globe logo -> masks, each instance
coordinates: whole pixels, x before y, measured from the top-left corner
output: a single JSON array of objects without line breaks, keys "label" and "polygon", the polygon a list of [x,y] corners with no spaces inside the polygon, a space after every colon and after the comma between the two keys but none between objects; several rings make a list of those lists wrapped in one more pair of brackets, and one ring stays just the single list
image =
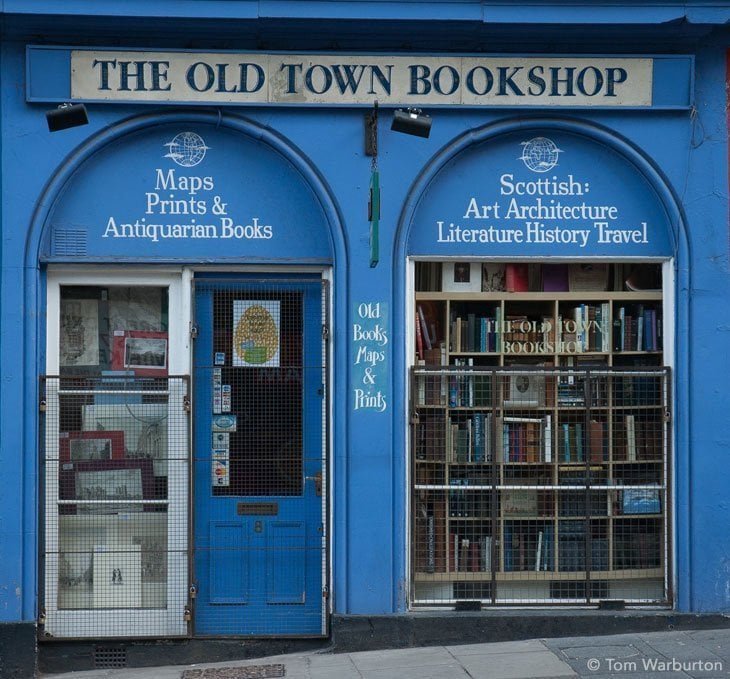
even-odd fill
[{"label": "globe logo", "polygon": [[555,144],[552,140],[544,137],[537,137],[525,142],[521,142],[524,148],[520,158],[525,164],[527,168],[534,172],[541,173],[547,172],[554,168],[558,163],[558,154],[562,152]]},{"label": "globe logo", "polygon": [[163,144],[168,147],[169,152],[163,157],[170,158],[179,165],[185,167],[194,167],[202,161],[208,149],[202,137],[193,132],[188,131],[177,134],[170,142]]}]

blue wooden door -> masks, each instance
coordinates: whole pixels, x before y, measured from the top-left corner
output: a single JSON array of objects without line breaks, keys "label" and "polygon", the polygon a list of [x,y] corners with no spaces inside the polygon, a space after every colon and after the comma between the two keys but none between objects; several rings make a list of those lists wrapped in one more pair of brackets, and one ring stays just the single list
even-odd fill
[{"label": "blue wooden door", "polygon": [[326,634],[325,435],[325,399],[324,300],[322,279],[262,277],[246,279],[198,277],[195,282],[194,415],[194,627],[196,635],[265,636],[297,635],[314,636]]}]

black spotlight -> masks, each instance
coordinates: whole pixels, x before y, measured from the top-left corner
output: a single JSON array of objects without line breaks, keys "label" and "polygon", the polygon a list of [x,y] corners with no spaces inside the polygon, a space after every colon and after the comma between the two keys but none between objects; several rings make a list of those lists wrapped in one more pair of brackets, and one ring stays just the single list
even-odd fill
[{"label": "black spotlight", "polygon": [[62,104],[56,109],[45,112],[49,131],[53,132],[78,126],[88,124],[88,116],[84,104]]},{"label": "black spotlight", "polygon": [[398,109],[395,111],[391,126],[391,130],[425,138],[429,137],[432,121],[431,117],[422,113],[421,109],[410,108],[405,111]]}]

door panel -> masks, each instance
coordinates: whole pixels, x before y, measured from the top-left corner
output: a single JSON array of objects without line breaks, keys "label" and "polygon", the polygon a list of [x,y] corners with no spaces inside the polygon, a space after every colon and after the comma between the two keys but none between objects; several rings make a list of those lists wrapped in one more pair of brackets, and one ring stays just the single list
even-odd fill
[{"label": "door panel", "polygon": [[195,407],[194,484],[195,488],[194,567],[197,589],[194,618],[196,635],[321,635],[325,633],[325,513],[321,479],[324,472],[325,433],[324,428],[325,379],[323,338],[324,312],[323,282],[319,279],[248,278],[195,279],[195,318],[198,332],[195,347],[194,385]]}]

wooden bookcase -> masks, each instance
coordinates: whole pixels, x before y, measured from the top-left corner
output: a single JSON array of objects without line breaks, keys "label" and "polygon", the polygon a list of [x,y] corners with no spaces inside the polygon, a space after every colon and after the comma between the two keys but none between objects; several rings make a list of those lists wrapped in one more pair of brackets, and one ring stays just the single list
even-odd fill
[{"label": "wooden bookcase", "polygon": [[662,364],[663,307],[661,290],[594,290],[454,292],[415,290],[415,359],[411,379],[411,542],[412,600],[414,604],[445,604],[474,599],[486,604],[580,603],[619,599],[629,603],[666,603],[670,600],[668,488],[671,405],[669,372]]}]

